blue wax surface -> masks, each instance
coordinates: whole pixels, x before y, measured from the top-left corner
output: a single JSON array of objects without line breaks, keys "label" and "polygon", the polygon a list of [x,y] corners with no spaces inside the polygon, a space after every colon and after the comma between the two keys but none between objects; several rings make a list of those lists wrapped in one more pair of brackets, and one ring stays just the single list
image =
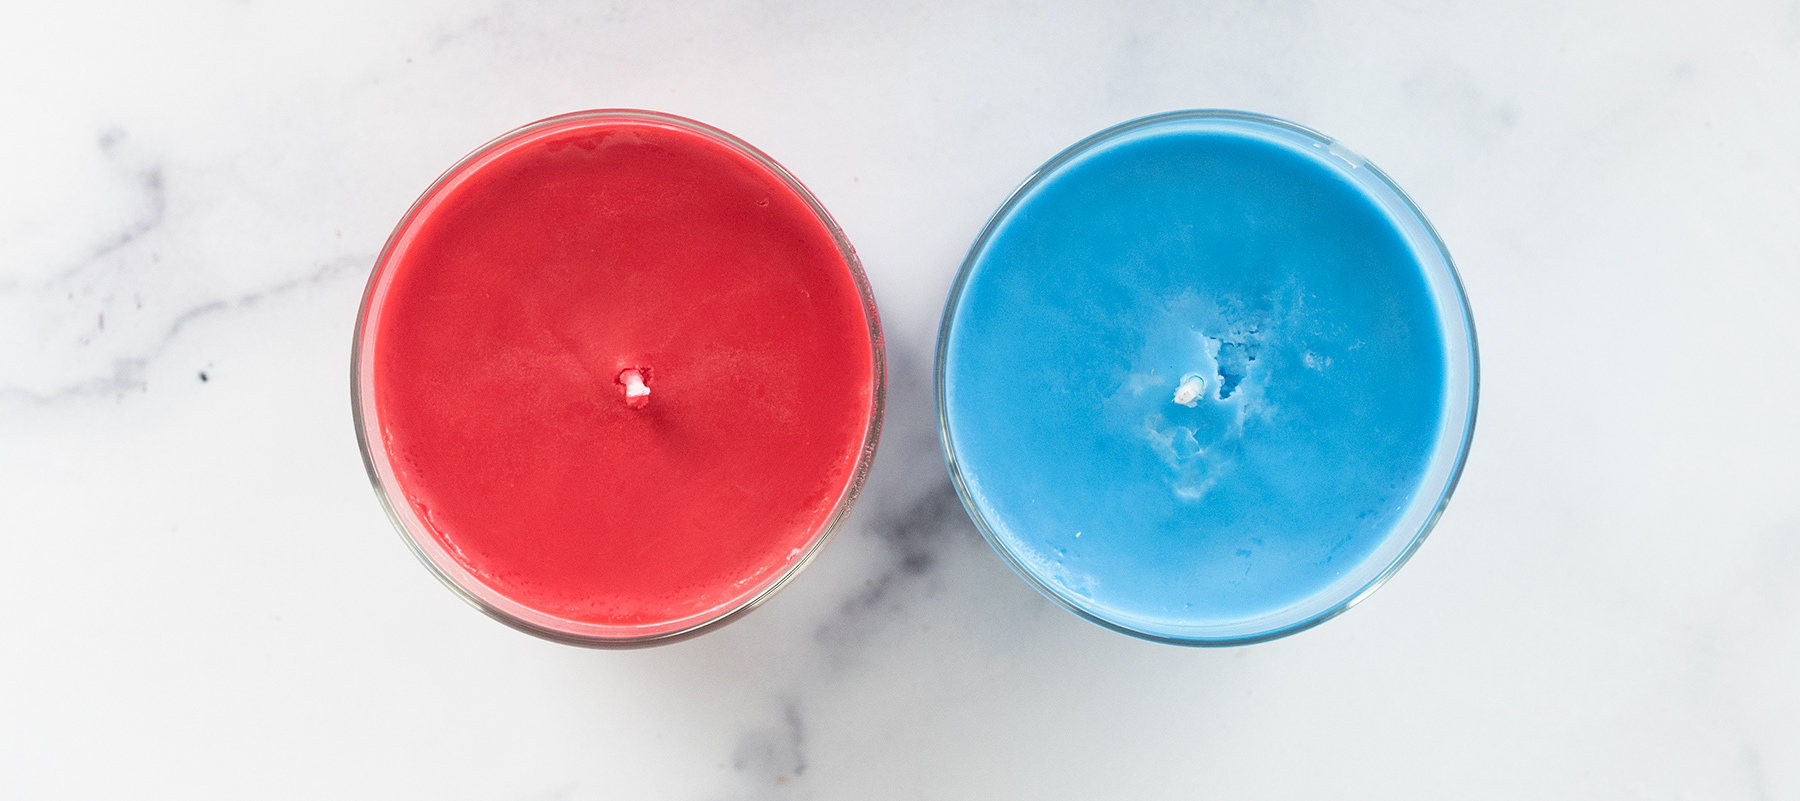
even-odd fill
[{"label": "blue wax surface", "polygon": [[1363,589],[1371,555],[1400,553],[1385,542],[1421,537],[1447,487],[1422,485],[1442,458],[1448,363],[1444,319],[1415,236],[1354,177],[1361,160],[1337,155],[1331,147],[1273,135],[1256,125],[1172,120],[1101,140],[1037,176],[997,218],[970,258],[942,330],[939,380],[946,446],[971,511],[1014,568],[1069,606],[1107,624],[1156,638],[1203,641],[1224,630],[1241,639],[1296,609],[1322,611]]}]

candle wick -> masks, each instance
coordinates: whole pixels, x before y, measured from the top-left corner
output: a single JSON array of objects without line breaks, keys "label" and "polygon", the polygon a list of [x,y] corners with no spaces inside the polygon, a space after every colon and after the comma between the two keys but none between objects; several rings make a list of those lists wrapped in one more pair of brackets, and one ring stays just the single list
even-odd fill
[{"label": "candle wick", "polygon": [[622,387],[627,406],[634,409],[641,409],[647,405],[651,391],[645,380],[648,371],[638,368],[627,368],[620,373],[617,380]]},{"label": "candle wick", "polygon": [[1197,374],[1190,373],[1183,377],[1174,394],[1172,402],[1192,408],[1197,406],[1198,401],[1205,393],[1205,381],[1203,377]]}]

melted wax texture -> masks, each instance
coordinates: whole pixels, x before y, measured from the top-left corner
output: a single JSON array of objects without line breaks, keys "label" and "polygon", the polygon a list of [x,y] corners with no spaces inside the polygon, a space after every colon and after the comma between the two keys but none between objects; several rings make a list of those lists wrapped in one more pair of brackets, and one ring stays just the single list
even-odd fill
[{"label": "melted wax texture", "polygon": [[1446,356],[1435,303],[1417,258],[1387,212],[1315,151],[1253,136],[1177,129],[1125,136],[1065,163],[1022,197],[976,257],[946,335],[945,400],[954,451],[973,502],[1019,567],[1080,609],[1139,631],[1175,637],[1194,627],[1248,620],[1291,606],[1317,594],[1389,536],[1413,536],[1392,530],[1414,497],[1436,446],[1445,394]]},{"label": "melted wax texture", "polygon": [[[445,184],[435,205],[424,206],[391,260],[374,359],[375,407],[401,491],[441,544],[480,581],[522,604],[569,620],[617,626],[651,625],[732,608],[771,583],[816,540],[849,486],[870,421],[873,365],[869,325],[851,270],[824,223],[778,175],[731,148],[692,132],[649,123],[584,124],[529,141]],[[619,376],[638,367],[652,393],[641,409],[627,405]]]}]

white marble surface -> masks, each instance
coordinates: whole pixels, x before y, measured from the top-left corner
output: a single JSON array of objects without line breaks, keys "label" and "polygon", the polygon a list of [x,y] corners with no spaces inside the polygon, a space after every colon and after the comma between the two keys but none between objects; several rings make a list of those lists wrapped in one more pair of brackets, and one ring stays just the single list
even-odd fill
[{"label": "white marble surface", "polygon": [[[372,7],[359,3],[8,4],[0,24],[0,668],[0,798],[730,799],[735,798],[1800,798],[1800,154],[1800,4],[1367,2],[1340,3],[454,3]],[[1085,134],[1137,115],[1184,107],[1237,107],[1285,116],[1341,138],[1392,174],[1433,218],[1459,261],[1480,327],[1484,374],[1481,420],[1463,484],[1433,538],[1391,584],[1342,618],[1284,641],[1223,651],[1139,643],[1081,622],[1033,594],[978,540],[948,488],[931,429],[927,368],[940,305],[963,251],[993,208],[1036,164]],[[784,161],[833,211],[863,255],[887,322],[895,378],[889,426],[867,494],[845,534],[796,584],[742,622],[691,642],[639,652],[591,652],[540,642],[481,617],[434,582],[388,527],[361,468],[349,418],[347,358],[361,284],[387,232],[419,191],[465,151],[516,125],[565,110],[614,106],[657,108],[719,124]]]}]

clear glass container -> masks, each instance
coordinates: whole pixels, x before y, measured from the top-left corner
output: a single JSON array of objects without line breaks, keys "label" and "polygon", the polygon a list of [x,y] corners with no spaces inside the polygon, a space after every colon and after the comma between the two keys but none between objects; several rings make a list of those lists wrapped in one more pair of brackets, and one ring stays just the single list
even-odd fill
[{"label": "clear glass container", "polygon": [[[444,585],[477,609],[512,627],[554,641],[586,647],[636,647],[670,642],[714,629],[738,618],[769,599],[812,561],[844,524],[865,481],[876,450],[884,410],[886,382],[884,343],[875,302],[858,258],[839,227],[815,197],[785,169],[757,149],[721,130],[684,118],[643,110],[596,110],[566,114],[523,126],[476,149],[437,179],[401,219],[376,262],[359,311],[351,360],[351,403],[360,451],[376,494],[403,541]],[[776,573],[704,612],[643,625],[609,625],[574,619],[541,610],[485,583],[439,539],[406,496],[384,441],[374,371],[379,321],[394,270],[396,250],[413,234],[421,217],[451,193],[463,178],[483,169],[501,155],[544,138],[588,126],[658,126],[694,134],[735,152],[774,177],[807,206],[831,238],[850,273],[866,319],[872,367],[867,426],[856,449],[847,484],[824,525],[812,532],[801,552]]]},{"label": "clear glass container", "polygon": [[[1100,626],[1144,639],[1187,646],[1226,646],[1260,642],[1298,632],[1338,615],[1376,591],[1418,549],[1439,518],[1457,485],[1475,429],[1479,380],[1475,327],[1463,289],[1446,247],[1418,207],[1386,174],[1335,140],[1298,125],[1264,115],[1224,110],[1195,110],[1166,113],[1130,121],[1098,133],[1064,150],[1033,173],[997,210],[970,249],[947,301],[939,335],[935,376],[941,447],[958,494],[985,539],[1020,577],[1056,604]],[[1188,624],[1152,621],[1115,611],[1080,589],[1084,577],[1070,578],[1077,540],[1060,540],[1069,548],[1036,547],[1051,540],[1050,532],[1004,532],[997,516],[1006,504],[1054,503],[1055,481],[1039,481],[1030,489],[977,481],[957,432],[955,403],[951,399],[953,338],[992,333],[993,323],[976,326],[958,315],[999,231],[1020,216],[1043,186],[1109,148],[1149,137],[1190,134],[1247,137],[1288,149],[1323,166],[1335,179],[1349,182],[1381,209],[1415,258],[1433,306],[1444,352],[1441,422],[1412,497],[1385,536],[1360,560],[1297,602],[1234,619],[1215,618]],[[1191,379],[1175,393],[1175,403],[1193,407],[1195,393],[1213,385]],[[1028,281],[1008,272],[1010,286],[1054,287],[1058,279],[1044,275]],[[1032,415],[1032,383],[1021,379],[1018,415]],[[1020,448],[1012,452],[1033,460],[1052,449]],[[1179,610],[1186,599],[1170,594],[1167,607]],[[1029,492],[1031,498],[997,499],[1000,494]],[[1083,431],[1068,435],[1073,440],[1089,434]],[[988,457],[987,466],[1006,466]],[[1032,475],[1056,475],[1048,469]]]}]

